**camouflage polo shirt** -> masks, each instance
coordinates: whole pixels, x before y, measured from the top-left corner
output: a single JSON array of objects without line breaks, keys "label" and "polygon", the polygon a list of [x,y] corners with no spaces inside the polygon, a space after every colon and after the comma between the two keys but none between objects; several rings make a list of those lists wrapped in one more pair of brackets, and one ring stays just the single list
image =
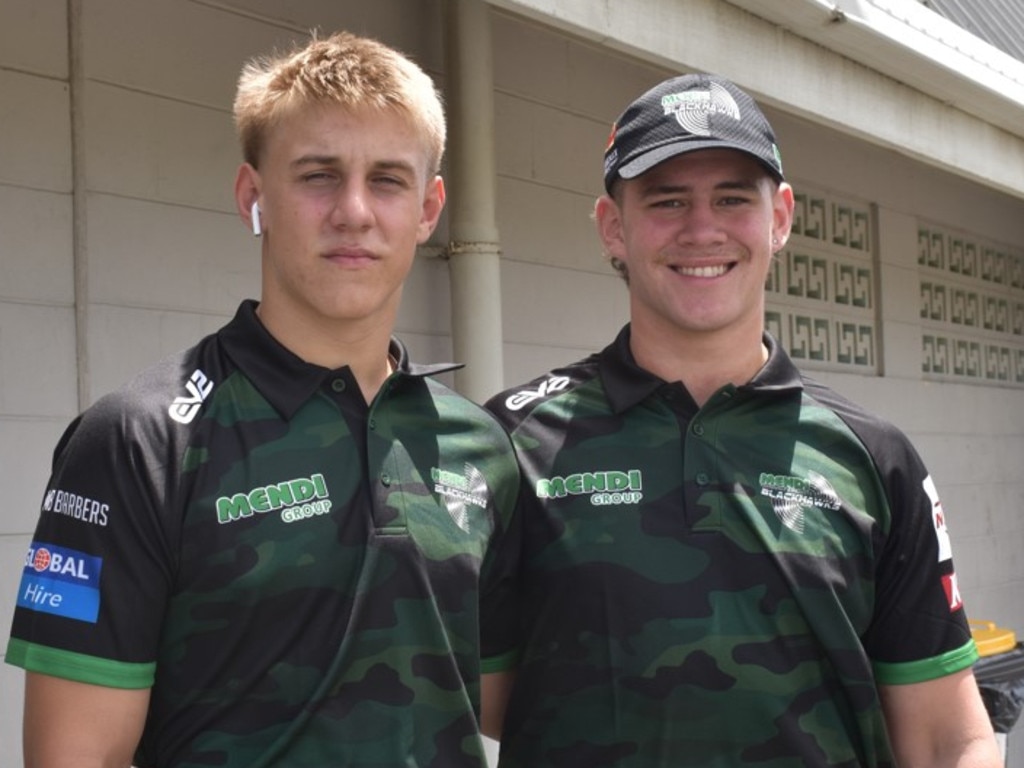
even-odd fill
[{"label": "camouflage polo shirt", "polygon": [[[495,614],[484,623],[485,672],[519,666],[502,742],[501,768],[740,766],[891,766],[893,762],[875,685],[925,681],[969,667],[977,657],[961,605],[941,506],[929,475],[905,435],[802,375],[771,338],[769,362],[748,385],[722,387],[699,409],[680,383],[667,383],[638,368],[629,352],[629,326],[605,351],[497,396],[488,405],[512,433],[524,475],[522,571],[506,592],[521,595],[521,614]],[[506,552],[510,574],[520,553]]]},{"label": "camouflage polo shirt", "polygon": [[24,571],[6,660],[29,670],[104,686],[152,689],[151,705],[136,763],[140,766],[289,766],[415,766],[483,768],[486,764],[479,733],[479,594],[484,553],[506,528],[518,488],[518,471],[507,435],[487,412],[426,376],[451,367],[412,366],[397,341],[391,347],[400,364],[368,408],[349,369],[328,370],[302,362],[268,336],[247,301],[229,325],[98,402],[70,425],[55,453],[53,471]]}]

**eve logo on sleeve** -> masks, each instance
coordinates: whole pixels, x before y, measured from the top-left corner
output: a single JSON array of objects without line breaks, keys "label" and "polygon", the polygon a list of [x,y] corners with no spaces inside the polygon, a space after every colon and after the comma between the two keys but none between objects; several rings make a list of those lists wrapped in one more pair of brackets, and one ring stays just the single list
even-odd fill
[{"label": "eve logo on sleeve", "polygon": [[555,376],[541,382],[536,390],[522,390],[509,396],[505,402],[505,407],[512,411],[520,410],[530,403],[536,400],[566,389],[571,382],[569,378],[564,376]]},{"label": "eve logo on sleeve", "polygon": [[188,394],[176,397],[168,410],[169,415],[173,420],[182,424],[189,424],[198,412],[202,404],[209,395],[213,388],[213,382],[201,370],[196,369],[185,384]]}]

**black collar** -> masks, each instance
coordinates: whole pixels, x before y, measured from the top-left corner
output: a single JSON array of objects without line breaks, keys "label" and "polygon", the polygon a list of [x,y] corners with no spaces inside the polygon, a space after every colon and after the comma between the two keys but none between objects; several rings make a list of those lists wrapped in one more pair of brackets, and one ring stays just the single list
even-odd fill
[{"label": "black collar", "polygon": [[[630,325],[626,324],[621,330],[614,341],[600,353],[599,365],[601,378],[613,412],[620,413],[636,405],[669,383],[637,364],[630,349]],[[726,386],[740,392],[765,392],[795,390],[803,390],[803,381],[800,372],[786,353],[772,336],[765,331],[763,339],[769,353],[767,361],[749,382],[737,387]]]},{"label": "black collar", "polygon": [[[266,329],[256,315],[257,301],[247,300],[241,303],[233,319],[218,332],[219,340],[225,352],[268,402],[286,419],[290,419],[314,394],[324,383],[349,368],[330,369],[304,361],[278,342]],[[462,365],[450,363],[423,365],[411,363],[405,346],[393,335],[388,350],[398,364],[396,375],[412,377],[430,376],[458,369]]]}]

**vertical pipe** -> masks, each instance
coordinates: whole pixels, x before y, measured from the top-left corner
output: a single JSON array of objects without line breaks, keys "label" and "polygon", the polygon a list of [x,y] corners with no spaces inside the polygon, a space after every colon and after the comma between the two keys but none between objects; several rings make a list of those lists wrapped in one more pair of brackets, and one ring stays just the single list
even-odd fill
[{"label": "vertical pipe", "polygon": [[85,77],[82,56],[82,26],[83,0],[67,0],[68,67],[70,130],[72,235],[72,250],[74,289],[74,311],[78,406],[80,411],[90,404],[91,400],[88,336],[88,309],[89,303],[87,245],[87,193],[84,148],[84,111],[83,106]]},{"label": "vertical pipe", "polygon": [[449,125],[449,268],[450,272],[453,352],[456,360],[467,365],[454,377],[457,391],[480,402],[504,387],[500,271],[500,246],[496,220],[496,170],[494,141],[493,71],[489,6],[482,0],[446,0],[444,5],[445,25],[445,62],[447,77],[447,106]]}]

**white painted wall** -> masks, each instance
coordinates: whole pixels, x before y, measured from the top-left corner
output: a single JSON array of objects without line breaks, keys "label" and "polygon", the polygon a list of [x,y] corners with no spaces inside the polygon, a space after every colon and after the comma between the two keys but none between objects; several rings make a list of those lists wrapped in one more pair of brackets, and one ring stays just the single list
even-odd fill
[{"label": "white painted wall", "polygon": [[[82,20],[84,207],[80,249],[88,284],[86,346],[75,349],[71,130],[65,0],[0,0],[0,478],[6,502],[0,520],[0,654],[4,651],[19,571],[35,520],[53,443],[78,409],[78,360],[88,362],[85,401],[91,401],[149,362],[191,343],[229,318],[240,298],[257,295],[257,246],[235,215],[231,189],[238,158],[229,113],[237,72],[244,58],[283,43],[313,26],[366,32],[406,50],[439,76],[442,59],[440,0],[199,1],[86,0]],[[1024,202],[896,154],[770,108],[793,184],[836,192],[877,206],[885,376],[822,372],[818,377],[891,419],[911,434],[935,476],[949,516],[962,586],[971,613],[1024,631],[1024,608],[1018,599],[1024,579],[1024,390],[921,381],[916,237],[919,218],[1024,249]],[[509,385],[604,346],[627,317],[626,291],[604,262],[588,216],[600,186],[601,155],[612,119],[631,98],[666,74],[665,70],[497,11],[494,20],[499,227],[504,251],[502,268],[506,379]],[[400,332],[420,359],[445,359],[451,354],[446,262],[424,255],[414,268],[399,321]],[[17,764],[20,738],[21,671],[0,663],[0,752]],[[1011,757],[1024,738],[1010,739]]]},{"label": "white painted wall", "polygon": [[[0,521],[0,620],[4,625],[0,649],[6,651],[6,632],[13,609],[17,581],[38,506],[53,444],[76,409],[74,339],[72,320],[70,123],[68,106],[66,38],[63,2],[18,3],[5,1],[0,7],[0,264],[0,477],[5,499]],[[0,665],[0,741],[4,754],[14,761],[19,757],[22,673],[6,665]]]}]

